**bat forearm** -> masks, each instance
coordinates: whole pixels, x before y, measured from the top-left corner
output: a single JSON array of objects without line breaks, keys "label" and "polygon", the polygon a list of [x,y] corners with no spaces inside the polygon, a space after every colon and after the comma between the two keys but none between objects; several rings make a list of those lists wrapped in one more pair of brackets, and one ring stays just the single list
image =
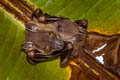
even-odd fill
[{"label": "bat forearm", "polygon": [[83,52],[84,53],[80,53],[79,58],[76,59],[74,63],[72,60],[72,63],[69,63],[76,66],[82,70],[86,75],[92,75],[90,77],[93,79],[100,80],[98,79],[104,78],[106,80],[119,80],[119,77],[111,72],[105,68],[103,67],[105,66],[101,65],[98,61],[95,61],[97,60],[88,54],[89,53]]}]

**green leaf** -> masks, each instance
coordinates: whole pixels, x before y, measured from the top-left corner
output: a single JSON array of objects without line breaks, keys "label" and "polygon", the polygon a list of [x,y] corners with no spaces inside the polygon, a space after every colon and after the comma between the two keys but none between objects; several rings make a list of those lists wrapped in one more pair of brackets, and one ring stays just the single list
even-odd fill
[{"label": "green leaf", "polygon": [[[59,59],[43,63],[41,63],[35,66],[33,66],[27,63],[25,53],[21,52],[20,49],[20,45],[23,43],[24,39],[24,26],[20,23],[18,22],[12,17],[2,9],[0,9],[0,80],[69,80],[70,77],[69,72],[67,69],[68,68],[60,68],[59,63]],[[52,15],[62,16],[67,17],[73,20],[84,19],[82,18],[88,19],[89,23],[88,31],[93,31],[100,32],[105,34],[109,34],[120,33],[120,19],[119,21],[120,13],[120,0],[91,0],[93,1],[89,0],[30,0],[32,3],[38,7],[40,7],[43,11],[48,13]]]}]

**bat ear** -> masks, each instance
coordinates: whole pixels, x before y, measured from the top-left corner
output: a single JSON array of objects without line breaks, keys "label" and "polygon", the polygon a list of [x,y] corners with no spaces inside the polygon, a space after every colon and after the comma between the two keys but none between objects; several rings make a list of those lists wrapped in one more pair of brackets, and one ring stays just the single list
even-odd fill
[{"label": "bat ear", "polygon": [[[32,14],[32,19],[37,22],[45,22],[46,21],[46,17],[43,12],[40,8],[37,8]],[[48,15],[47,13],[46,15]]]},{"label": "bat ear", "polygon": [[26,30],[28,30],[32,32],[38,32],[38,27],[35,23],[31,22],[27,23],[25,25]]},{"label": "bat ear", "polygon": [[43,11],[39,8],[37,8],[32,14],[32,18],[37,18],[37,19],[41,16],[43,15]]},{"label": "bat ear", "polygon": [[76,20],[75,22],[81,27],[82,27],[87,30],[88,22],[88,20],[84,19],[80,20]]}]

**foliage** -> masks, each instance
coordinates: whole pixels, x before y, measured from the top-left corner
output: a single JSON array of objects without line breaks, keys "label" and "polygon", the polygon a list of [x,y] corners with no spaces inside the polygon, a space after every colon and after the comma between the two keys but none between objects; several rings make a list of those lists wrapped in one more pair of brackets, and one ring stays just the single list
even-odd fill
[{"label": "foliage", "polygon": [[[0,80],[69,80],[70,76],[68,70],[65,68],[60,68],[59,65],[59,59],[55,60],[49,62],[41,63],[35,66],[32,66],[26,62],[25,53],[21,52],[20,49],[20,45],[23,43],[24,39],[24,25],[23,25],[17,21],[2,9],[0,9]],[[48,13],[52,15],[62,16],[67,17],[73,20],[83,19],[84,18],[88,20],[89,22],[88,32],[89,31],[94,31],[106,34],[111,34],[120,33],[120,26],[119,28],[120,22],[119,18],[120,16],[120,0],[91,0],[93,1],[89,0],[30,0],[32,3],[38,7],[40,7],[43,11]]]}]

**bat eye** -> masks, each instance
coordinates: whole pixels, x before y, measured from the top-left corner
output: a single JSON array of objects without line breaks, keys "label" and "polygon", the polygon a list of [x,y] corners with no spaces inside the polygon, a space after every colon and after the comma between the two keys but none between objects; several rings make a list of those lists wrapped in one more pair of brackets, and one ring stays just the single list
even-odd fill
[{"label": "bat eye", "polygon": [[51,38],[55,38],[56,37],[55,33],[51,32],[50,31],[49,35]]}]

